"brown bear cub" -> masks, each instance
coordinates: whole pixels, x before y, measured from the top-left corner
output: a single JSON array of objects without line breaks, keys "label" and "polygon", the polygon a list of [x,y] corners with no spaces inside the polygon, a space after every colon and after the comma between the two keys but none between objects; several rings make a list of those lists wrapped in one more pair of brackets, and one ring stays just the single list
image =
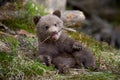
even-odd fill
[{"label": "brown bear cub", "polygon": [[36,30],[38,38],[38,45],[39,53],[38,55],[39,59],[47,65],[49,66],[51,64],[55,66],[59,71],[59,73],[65,73],[69,71],[69,68],[74,68],[82,65],[86,68],[93,67],[95,67],[95,61],[93,56],[87,48],[82,47],[81,43],[71,38],[63,32],[63,21],[59,18],[61,15],[60,11],[55,11],[53,14],[49,14],[42,17],[38,16],[35,16],[34,18],[34,22],[36,26]]}]

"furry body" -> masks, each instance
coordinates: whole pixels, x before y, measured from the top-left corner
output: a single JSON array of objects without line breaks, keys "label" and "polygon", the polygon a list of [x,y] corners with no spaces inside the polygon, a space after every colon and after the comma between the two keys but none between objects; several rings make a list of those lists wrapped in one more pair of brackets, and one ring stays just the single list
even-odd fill
[{"label": "furry body", "polygon": [[[34,22],[36,25],[36,27],[38,39],[39,46],[38,44],[39,52],[38,56],[40,60],[48,65],[48,66],[52,64],[58,69],[60,73],[64,73],[69,71],[69,67],[70,68],[78,66],[84,65],[85,68],[94,67],[95,65],[95,61],[93,56],[90,51],[82,46],[81,43],[71,38],[66,34],[62,31],[63,25],[63,24],[62,20],[58,17],[57,16],[58,12],[59,13],[58,11],[56,15],[56,12],[52,13],[54,14],[49,14],[42,17],[38,16],[34,17]],[[48,38],[48,39],[45,38],[49,37]],[[60,14],[59,15],[60,17]]]}]

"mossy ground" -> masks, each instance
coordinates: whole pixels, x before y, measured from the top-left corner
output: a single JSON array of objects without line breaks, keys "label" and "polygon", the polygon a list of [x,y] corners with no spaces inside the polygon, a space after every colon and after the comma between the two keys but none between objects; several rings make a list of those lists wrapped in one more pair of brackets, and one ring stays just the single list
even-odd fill
[{"label": "mossy ground", "polygon": [[[56,70],[53,66],[49,67],[47,67],[43,64],[38,61],[37,59],[33,58],[31,60],[31,57],[35,57],[32,55],[30,57],[26,56],[26,54],[30,55],[31,54],[27,54],[31,52],[34,54],[38,53],[37,52],[37,46],[38,45],[34,46],[34,43],[37,43],[37,38],[23,37],[22,39],[26,41],[24,42],[27,42],[26,46],[23,47],[27,50],[22,50],[21,47],[21,42],[13,36],[8,36],[0,35],[0,41],[1,41],[7,44],[11,51],[8,53],[5,52],[7,51],[1,52],[0,53],[0,79],[3,80],[44,80],[119,80],[120,78],[120,51],[113,48],[104,43],[97,42],[90,37],[82,33],[79,33],[81,34],[71,32],[70,35],[77,40],[78,40],[86,47],[90,49],[95,57],[97,65],[97,66],[99,69],[100,70],[96,72],[94,71],[84,71],[84,68],[83,71],[77,74],[57,74]],[[34,29],[34,25],[32,21],[32,18],[35,14],[40,13],[40,15],[45,15],[43,8],[40,7],[40,8],[39,12],[34,9],[37,7],[31,7],[31,3],[29,3],[26,8],[27,8],[28,11],[25,15],[29,13],[32,13],[26,16],[28,17],[22,18],[20,18],[6,21],[2,21],[5,25],[9,26],[12,30],[21,29],[27,30],[29,32],[33,32],[31,33],[35,34]]]},{"label": "mossy ground", "polygon": [[[90,37],[86,36],[83,34],[70,33],[70,35],[76,39],[81,41],[82,42],[84,46],[88,47],[93,53],[94,57],[95,56],[97,63],[97,65],[100,70],[96,72],[94,71],[89,71],[91,70],[85,71],[83,68],[83,71],[76,74],[73,73],[76,71],[71,72],[71,74],[57,74],[56,69],[55,70],[53,66],[49,67],[47,67],[43,64],[41,63],[36,59],[31,59],[30,57],[26,56],[27,52],[21,50],[20,48],[20,44],[19,40],[15,39],[15,38],[10,36],[8,37],[0,37],[0,41],[2,41],[6,43],[10,46],[11,50],[12,51],[8,53],[4,52],[0,52],[0,78],[3,80],[13,79],[28,80],[26,79],[35,80],[41,79],[46,80],[46,79],[55,80],[118,80],[120,76],[119,77],[120,72],[119,55],[120,57],[119,51],[110,47],[105,44],[101,44],[91,39]],[[27,38],[26,36],[25,40],[29,43],[25,48],[28,49],[25,51],[33,50],[33,54],[34,53],[37,53],[35,52],[37,45],[36,47],[32,47],[35,40],[37,43],[37,39],[35,38]],[[116,60],[117,59],[119,60]]]}]

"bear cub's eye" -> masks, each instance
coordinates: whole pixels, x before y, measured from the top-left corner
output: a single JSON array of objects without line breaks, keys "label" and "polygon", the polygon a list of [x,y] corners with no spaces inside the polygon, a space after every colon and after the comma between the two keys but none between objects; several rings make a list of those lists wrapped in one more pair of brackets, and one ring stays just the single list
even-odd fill
[{"label": "bear cub's eye", "polygon": [[55,24],[53,25],[57,27],[57,24]]},{"label": "bear cub's eye", "polygon": [[45,26],[46,31],[49,27],[50,26]]}]

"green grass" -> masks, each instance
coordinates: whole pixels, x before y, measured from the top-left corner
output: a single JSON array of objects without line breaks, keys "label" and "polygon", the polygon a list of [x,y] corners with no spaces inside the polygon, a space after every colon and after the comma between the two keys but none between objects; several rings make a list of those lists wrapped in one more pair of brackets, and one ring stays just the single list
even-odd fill
[{"label": "green grass", "polygon": [[7,26],[9,26],[10,29],[15,30],[23,29],[29,32],[34,33],[34,26],[33,28],[34,25],[32,21],[28,21],[27,19],[23,18],[15,18],[17,19],[7,20],[1,22]]},{"label": "green grass", "polygon": [[22,55],[18,55],[16,56],[11,54],[3,53],[5,52],[0,52],[0,79],[4,80],[7,79],[7,80],[11,78],[12,79],[24,79],[22,80],[29,78],[27,77],[32,77],[30,78],[37,76],[35,77],[39,76],[39,77],[43,75],[45,73],[53,69],[54,68],[50,68],[49,66],[49,68],[42,64],[37,61],[30,60],[30,59]]}]

